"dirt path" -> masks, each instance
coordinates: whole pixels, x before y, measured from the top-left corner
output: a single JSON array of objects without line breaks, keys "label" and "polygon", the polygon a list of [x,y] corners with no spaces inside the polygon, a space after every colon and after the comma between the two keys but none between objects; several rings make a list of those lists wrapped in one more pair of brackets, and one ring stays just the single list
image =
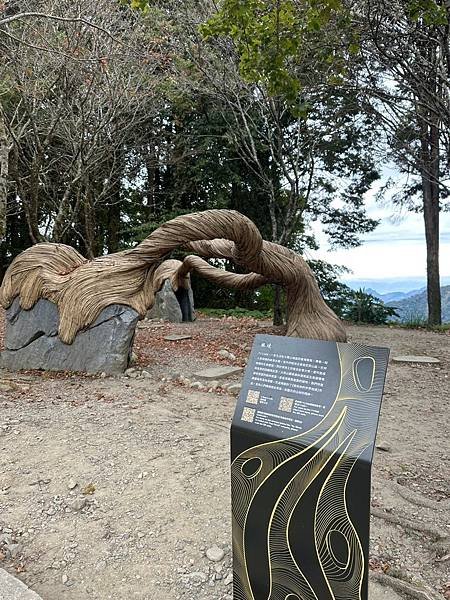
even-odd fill
[{"label": "dirt path", "polygon": [[[165,379],[175,372],[189,377],[197,368],[220,362],[243,365],[256,331],[272,332],[271,327],[251,321],[201,320],[191,325],[147,325],[140,329],[136,343],[138,364],[148,371],[147,379],[99,378],[2,373],[0,388],[0,566],[17,575],[46,600],[129,600],[231,600],[230,506],[229,497],[229,426],[236,398],[226,393],[204,393]],[[450,597],[449,458],[450,339],[448,335],[384,328],[349,328],[352,341],[393,347],[393,354],[425,354],[441,358],[441,366],[424,367],[390,364],[379,437],[380,449],[375,458],[371,569],[410,582],[417,588],[434,590],[434,598]],[[166,333],[189,332],[193,339],[174,343],[163,340]],[[223,348],[235,354],[236,360],[224,359],[216,353]],[[205,554],[216,545],[224,554],[216,549],[216,563]],[[392,599],[395,593],[388,591],[386,597]]]}]

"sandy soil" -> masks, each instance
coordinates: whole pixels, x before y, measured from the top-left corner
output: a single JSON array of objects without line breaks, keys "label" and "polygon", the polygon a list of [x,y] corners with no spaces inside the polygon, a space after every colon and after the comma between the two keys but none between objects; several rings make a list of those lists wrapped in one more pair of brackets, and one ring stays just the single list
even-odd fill
[{"label": "sandy soil", "polygon": [[[0,373],[0,566],[20,577],[46,600],[132,600],[231,600],[231,581],[229,474],[229,426],[236,398],[225,392],[200,392],[174,381],[162,381],[177,372],[189,378],[196,368],[218,363],[243,365],[256,331],[273,332],[268,324],[231,320],[201,320],[189,325],[142,324],[136,340],[137,364],[148,372],[146,379],[89,377],[32,373]],[[393,354],[423,354],[440,358],[440,366],[390,365],[375,461],[371,568],[383,578],[383,573],[408,583],[432,600],[450,597],[450,510],[449,461],[450,335],[387,328],[349,327],[351,341],[391,347]],[[192,340],[166,343],[165,334],[190,332]],[[223,348],[236,355],[235,361],[221,357],[216,353]],[[214,562],[205,554],[216,546],[217,555]],[[387,591],[384,597],[393,599],[394,591]]]}]

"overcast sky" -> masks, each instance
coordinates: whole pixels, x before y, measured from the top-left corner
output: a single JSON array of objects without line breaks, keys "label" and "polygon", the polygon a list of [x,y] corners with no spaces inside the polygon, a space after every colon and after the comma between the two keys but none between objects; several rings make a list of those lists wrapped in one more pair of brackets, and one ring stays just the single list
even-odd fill
[{"label": "overcast sky", "polygon": [[[326,238],[320,231],[316,231],[321,242],[321,249],[317,252],[310,252],[310,257],[322,259],[334,264],[344,265],[353,271],[344,277],[347,280],[376,280],[404,278],[413,279],[421,279],[426,277],[426,252],[423,215],[419,214],[405,213],[401,215],[395,213],[397,209],[390,206],[382,206],[374,200],[375,190],[368,194],[366,203],[369,216],[377,219],[381,219],[381,223],[373,233],[365,235],[363,244],[359,247],[354,249],[330,251],[326,242]],[[446,278],[450,278],[450,213],[441,213],[441,276]]]}]

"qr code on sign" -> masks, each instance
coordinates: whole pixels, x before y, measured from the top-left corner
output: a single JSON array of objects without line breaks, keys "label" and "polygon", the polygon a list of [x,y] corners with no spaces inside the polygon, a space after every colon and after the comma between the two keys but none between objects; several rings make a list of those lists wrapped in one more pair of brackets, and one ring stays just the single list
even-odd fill
[{"label": "qr code on sign", "polygon": [[285,412],[292,412],[293,410],[294,403],[294,399],[283,397],[281,397],[279,405],[279,410]]},{"label": "qr code on sign", "polygon": [[243,412],[241,420],[249,423],[253,423],[255,418],[256,410],[249,408],[245,407],[243,411]]},{"label": "qr code on sign", "polygon": [[260,398],[260,392],[255,390],[249,390],[248,394],[247,395],[247,403],[257,405]]}]

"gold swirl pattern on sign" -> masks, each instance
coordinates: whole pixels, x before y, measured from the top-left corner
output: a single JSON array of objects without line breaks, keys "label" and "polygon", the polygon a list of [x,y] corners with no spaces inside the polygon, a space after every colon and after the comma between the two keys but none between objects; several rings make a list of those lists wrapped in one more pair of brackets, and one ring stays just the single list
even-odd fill
[{"label": "gold swirl pattern on sign", "polygon": [[[234,600],[361,600],[365,573],[365,553],[357,530],[348,509],[347,497],[349,485],[355,466],[365,452],[374,445],[380,401],[383,390],[387,356],[382,349],[337,343],[341,372],[339,390],[331,408],[322,420],[310,430],[286,439],[269,442],[252,447],[240,454],[232,463],[233,525],[233,544],[235,560],[234,587]],[[269,578],[267,595],[256,591],[246,554],[248,535],[247,526],[249,519],[257,509],[257,497],[273,486],[280,476],[296,466],[299,461],[298,471],[289,478],[273,504],[267,531],[267,545],[266,568]],[[311,564],[302,565],[294,551],[291,536],[293,519],[298,517],[303,498],[308,494],[314,498],[312,538],[304,541],[314,554],[317,572],[311,574]],[[329,598],[321,597],[315,587],[319,578]],[[246,476],[245,467],[253,461],[258,468]],[[363,361],[371,360],[371,365],[365,364],[364,379],[359,370]]]},{"label": "gold swirl pattern on sign", "polygon": [[[374,382],[375,368],[376,366],[373,357],[364,356],[356,360],[353,365],[353,374],[356,385],[359,391],[364,392],[369,392],[372,387]],[[361,379],[361,373],[360,373],[362,365],[365,363],[367,364],[367,360],[370,364],[370,381],[369,385],[364,385]]]}]

